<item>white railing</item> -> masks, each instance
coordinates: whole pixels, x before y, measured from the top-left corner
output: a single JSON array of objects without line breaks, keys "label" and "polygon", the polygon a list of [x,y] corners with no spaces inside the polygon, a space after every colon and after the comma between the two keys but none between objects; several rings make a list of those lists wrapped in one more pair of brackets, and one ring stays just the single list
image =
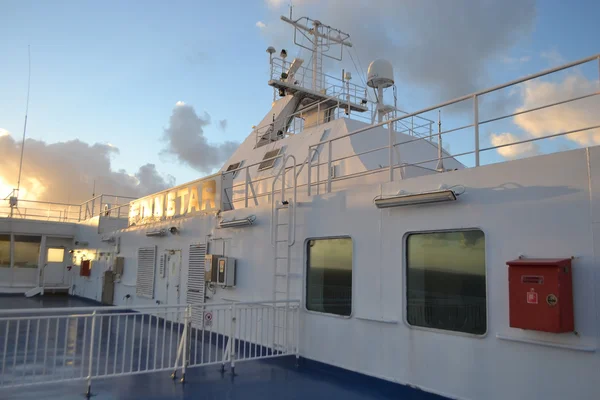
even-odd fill
[{"label": "white railing", "polygon": [[[593,76],[600,74],[600,54],[555,68],[414,112],[389,119],[309,146],[307,158],[298,165],[298,178],[304,171],[307,175],[305,179],[299,179],[298,187],[307,186],[308,196],[321,193],[323,187],[326,193],[334,190],[333,183],[378,174],[378,180],[393,181],[397,172],[402,177],[405,171],[412,168],[420,173],[443,173],[437,167],[439,160],[463,167],[474,167],[507,160],[501,153],[511,148],[516,148],[543,140],[547,141],[561,137],[571,138],[580,135],[573,145],[587,142],[582,135],[588,135],[589,143],[597,143],[596,133],[600,132],[600,113],[590,114],[583,119],[581,112],[562,112],[561,126],[570,128],[556,131],[525,135],[521,138],[494,144],[480,132],[508,132],[507,127],[495,123],[514,122],[526,115],[531,115],[543,119],[556,119],[549,113],[565,111],[560,107],[583,105],[589,112],[590,104],[600,93],[600,79],[589,80],[595,87],[584,93],[566,89],[563,98],[549,100],[545,103],[516,108],[514,112],[502,114],[494,101],[520,91],[526,93],[528,87],[517,87],[517,85],[533,83],[537,79],[551,75],[548,81],[540,81],[544,85],[549,82],[557,84],[560,72],[572,73],[577,77],[586,77],[581,72],[582,68],[591,66]],[[253,179],[250,170],[263,161],[226,172],[222,175],[244,173],[243,182],[237,182],[225,190],[230,208],[237,206],[247,208],[250,204],[258,205],[259,198],[273,198],[280,190],[269,191],[274,175],[261,174]],[[380,135],[385,134],[385,144],[349,154],[334,157],[337,142],[358,135]],[[382,158],[379,167],[359,172],[330,174],[331,166],[342,161],[371,154],[378,153]],[[401,159],[402,154],[413,154],[411,147],[420,142],[436,150],[426,157],[408,162]],[[301,122],[299,129],[305,129],[344,116],[343,101],[331,107],[332,113],[326,118],[319,117],[311,126]],[[321,116],[321,106],[327,101],[315,103],[289,117],[299,117],[303,112],[316,108]],[[452,118],[443,118],[443,130],[438,133],[434,121],[440,116],[452,115]],[[549,149],[541,148],[539,152],[518,152],[518,158],[526,158]],[[264,134],[271,124],[255,129],[257,140]],[[411,138],[396,144],[397,133],[406,134]],[[287,134],[298,132],[295,124],[296,118],[293,118]],[[351,113],[351,118],[365,118],[359,113]],[[564,151],[564,147],[558,146],[554,152]],[[439,149],[442,138],[444,145],[439,156]]]},{"label": "white railing", "polygon": [[129,201],[136,199],[132,197],[109,195],[100,195],[80,204],[72,204],[56,202],[39,201],[19,199],[16,207],[10,207],[10,196],[0,202],[0,217],[7,217],[23,219],[48,221],[57,222],[76,222],[83,221],[96,216],[100,216],[114,218],[127,218],[129,211]]},{"label": "white railing", "polygon": [[[440,160],[454,159],[463,161],[464,166],[476,167],[493,161],[481,163],[481,155],[488,152],[509,147],[576,134],[588,134],[592,135],[600,129],[600,118],[590,121],[580,121],[580,113],[568,113],[565,117],[573,119],[562,125],[570,123],[573,129],[531,137],[491,146],[481,146],[480,130],[482,126],[490,127],[492,123],[540,111],[552,110],[565,105],[588,100],[600,94],[597,84],[595,90],[584,93],[571,93],[559,101],[550,101],[546,104],[538,105],[525,109],[520,107],[514,112],[484,119],[480,118],[480,99],[484,96],[501,96],[501,91],[546,76],[590,63],[596,63],[596,73],[600,73],[600,54],[482,91],[376,124],[309,146],[308,155],[320,147],[326,150],[323,162],[313,163],[311,157],[308,157],[308,194],[311,195],[311,187],[325,184],[326,192],[332,191],[332,181],[345,180],[378,173],[383,173],[386,181],[394,181],[394,170],[403,170],[408,167],[425,168],[437,173],[433,166]],[[400,122],[407,128],[415,118],[426,118],[430,120],[441,110],[455,110],[463,106],[468,103],[467,118],[455,118],[450,127],[446,126],[442,132],[432,133],[431,124],[426,124],[429,134],[416,134],[414,138],[395,144],[395,128]],[[333,163],[376,152],[381,152],[387,155],[387,165],[374,169],[358,173],[333,176],[326,174],[326,179],[313,181],[311,175],[313,168],[319,170],[321,166],[327,165],[329,171]],[[423,141],[437,147],[437,141],[443,137],[447,138],[452,133],[459,133],[454,143],[460,150],[452,154],[444,149],[441,157],[431,157],[411,163],[402,163],[397,159],[396,152],[402,153],[411,143]],[[332,157],[334,144],[338,141],[360,134],[373,135],[372,129],[387,129],[388,143],[383,146],[336,158]],[[469,136],[465,136],[465,130],[471,130]],[[465,143],[473,143],[465,149]],[[467,156],[472,156],[473,160],[466,159]]]},{"label": "white railing", "polygon": [[138,306],[134,312],[130,307],[66,308],[9,310],[0,310],[0,358],[1,362],[0,389],[81,380],[87,382],[87,389],[90,394],[92,380],[170,370],[174,379],[180,370],[184,381],[186,368],[216,364],[235,366],[236,362],[298,354],[298,301],[206,304],[167,306]]},{"label": "white railing", "polygon": [[[321,93],[331,97],[338,98],[342,104],[349,102],[356,104],[360,104],[367,101],[367,90],[366,88],[330,75],[321,72],[317,72],[317,81],[322,83],[319,84]],[[312,89],[313,69],[300,66],[293,76],[286,76],[291,63],[278,58],[273,58],[271,68],[271,80],[276,80],[285,82],[291,85],[298,86],[307,89]]]}]

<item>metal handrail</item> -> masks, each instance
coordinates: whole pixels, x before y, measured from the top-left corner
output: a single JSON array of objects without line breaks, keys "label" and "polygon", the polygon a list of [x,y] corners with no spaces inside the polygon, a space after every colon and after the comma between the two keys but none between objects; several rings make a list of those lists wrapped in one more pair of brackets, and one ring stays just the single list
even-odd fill
[{"label": "metal handrail", "polygon": [[[398,168],[402,168],[411,166],[441,172],[421,165],[437,161],[471,155],[475,155],[475,166],[479,166],[479,156],[481,152],[553,138],[600,128],[600,126],[593,126],[537,137],[516,141],[511,143],[480,148],[479,141],[479,126],[484,124],[533,112],[593,97],[599,95],[600,91],[578,96],[544,105],[530,108],[525,110],[521,109],[503,116],[483,120],[479,120],[478,97],[492,92],[589,62],[597,60],[600,65],[600,54],[531,75],[503,84],[467,95],[404,115],[358,129],[344,135],[321,141],[310,145],[305,163],[309,164],[308,172],[308,195],[311,195],[310,187],[327,182],[327,191],[331,191],[331,181],[347,178],[342,176],[332,179],[329,175],[327,181],[322,181],[317,176],[317,182],[312,182],[311,171],[315,164],[310,162],[316,148],[327,146],[328,153],[327,161],[323,163],[319,161],[316,165],[318,172],[323,164],[331,166],[333,162],[388,149],[390,153],[390,160],[394,160],[391,152],[407,144],[423,140],[431,145],[435,145],[434,137],[440,138],[451,133],[471,128],[475,128],[475,142],[474,149],[450,155],[448,151],[444,150],[441,157],[409,163],[398,164],[391,161],[388,167],[390,174],[390,179],[393,180],[393,171]],[[432,124],[425,123],[415,127],[412,123],[412,118],[422,118],[422,114],[444,107],[462,102],[473,100],[473,122],[448,129],[438,133],[432,133]],[[386,146],[332,159],[332,146],[334,142],[362,133],[387,126],[390,134],[390,143]],[[416,137],[400,143],[393,143],[392,136],[397,130],[392,129],[396,124],[400,124]],[[380,172],[384,169],[376,169],[350,175],[361,176]],[[269,179],[275,179],[272,175],[248,181],[246,185]],[[428,134],[415,132],[419,129],[428,130]],[[232,185],[232,194],[241,185]],[[241,201],[232,197],[231,204]],[[249,194],[246,190],[245,199],[247,205]],[[244,166],[249,176],[249,166]],[[263,194],[254,195],[254,200]],[[299,169],[301,173],[304,165]]]}]

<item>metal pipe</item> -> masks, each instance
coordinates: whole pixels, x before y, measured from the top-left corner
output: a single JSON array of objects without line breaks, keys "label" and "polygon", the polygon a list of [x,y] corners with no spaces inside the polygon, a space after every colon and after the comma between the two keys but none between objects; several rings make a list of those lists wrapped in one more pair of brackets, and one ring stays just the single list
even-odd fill
[{"label": "metal pipe", "polygon": [[388,157],[389,167],[388,165],[389,171],[389,182],[393,182],[394,178],[393,163],[394,162],[393,157],[393,152],[394,148],[393,143],[393,128],[391,122],[389,125],[388,123],[389,146]]},{"label": "metal pipe", "polygon": [[329,141],[328,150],[328,159],[327,164],[328,168],[327,175],[327,193],[331,193],[331,175],[332,155],[332,141]]}]

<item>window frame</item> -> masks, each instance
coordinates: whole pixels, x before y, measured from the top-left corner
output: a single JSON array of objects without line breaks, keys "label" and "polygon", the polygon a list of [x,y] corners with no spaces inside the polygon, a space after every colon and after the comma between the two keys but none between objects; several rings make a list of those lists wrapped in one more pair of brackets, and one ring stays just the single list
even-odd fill
[{"label": "window frame", "polygon": [[[332,236],[313,236],[305,239],[303,245],[303,256],[304,260],[303,264],[302,301],[302,305],[303,309],[306,313],[342,319],[350,319],[354,317],[355,309],[355,289],[356,285],[355,263],[355,242],[352,236],[348,235],[334,235]],[[325,240],[328,239],[350,239],[352,244],[352,265],[351,269],[352,275],[352,288],[350,314],[348,315],[342,315],[323,312],[308,309],[306,300],[307,298],[308,284],[308,270],[309,266],[308,249],[308,243],[312,240]]]},{"label": "window frame", "polygon": [[[488,280],[489,272],[489,263],[487,237],[487,231],[480,227],[476,226],[467,228],[456,228],[424,230],[414,230],[405,232],[402,238],[402,319],[405,325],[410,329],[437,333],[442,334],[482,339],[486,338],[489,333],[489,325],[490,321],[489,314],[489,284]],[[463,232],[469,231],[479,231],[483,233],[484,239],[484,251],[485,289],[486,329],[483,334],[477,334],[459,331],[449,330],[413,325],[408,322],[408,289],[407,285],[408,267],[408,261],[407,257],[408,253],[408,236],[415,234],[446,233]]]},{"label": "window frame", "polygon": [[[45,263],[53,262],[51,263],[64,263],[66,258],[66,247],[56,246],[54,247],[46,247],[46,251],[45,258],[46,256]],[[49,254],[50,250],[61,250],[63,251],[62,256],[62,261],[49,261]]]},{"label": "window frame", "polygon": [[[34,234],[24,233],[26,234],[12,232],[11,235],[11,269],[15,268],[32,269],[39,269],[43,266],[45,262],[40,263],[40,259],[41,260],[45,261],[45,256],[46,256],[43,245],[45,234]],[[36,267],[24,267],[16,265],[16,247],[17,243],[34,243],[39,244],[39,248]],[[28,242],[27,241],[23,242],[17,240],[17,237],[29,237],[40,238],[40,243],[32,241]],[[43,255],[43,259],[40,257]]]},{"label": "window frame", "polygon": [[[261,161],[257,167],[257,172],[262,172],[274,168],[279,158],[274,158],[284,154],[284,146],[279,147],[279,148],[266,151]],[[268,153],[276,151],[278,152],[271,157],[267,157]]]},{"label": "window frame", "polygon": [[[229,174],[227,173],[232,174],[232,178],[235,179],[241,170],[241,169],[243,166],[245,160],[240,160],[242,161],[232,163],[227,167],[224,173],[224,175]],[[233,170],[238,170],[232,173],[230,171]],[[236,167],[234,168],[230,168],[234,166]]]}]

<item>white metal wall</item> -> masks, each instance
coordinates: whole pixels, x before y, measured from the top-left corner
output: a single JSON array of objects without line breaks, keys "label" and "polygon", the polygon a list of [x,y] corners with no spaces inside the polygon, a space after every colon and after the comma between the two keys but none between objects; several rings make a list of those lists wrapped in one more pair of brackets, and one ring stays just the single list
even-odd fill
[{"label": "white metal wall", "polygon": [[[305,198],[301,193],[298,211],[297,244],[293,249],[292,262],[304,266],[303,240],[310,237],[351,236],[354,244],[353,286],[353,314],[349,319],[304,311],[301,316],[301,352],[305,357],[461,399],[571,398],[574,392],[581,399],[595,399],[597,372],[600,368],[600,322],[599,269],[595,251],[600,249],[600,180],[596,171],[600,171],[600,147],[551,155],[422,177],[381,185],[360,186],[352,190]],[[404,322],[404,235],[408,232],[479,227],[485,234],[488,293],[488,334],[480,337],[412,328]],[[218,289],[208,302],[223,300],[260,301],[272,290],[272,249],[270,245],[270,205],[224,212],[223,218],[242,218],[254,213],[257,217],[255,227],[215,229],[215,217],[210,215],[130,228],[116,233],[121,239],[120,255],[126,258],[126,272],[114,291],[117,304],[150,304],[147,299],[135,298],[135,287],[125,285],[135,281],[135,260],[138,247],[157,245],[159,252],[171,248],[183,249],[182,283],[188,283],[189,246],[200,241],[209,244],[210,253],[236,257],[238,266],[237,287],[233,289]],[[557,335],[517,330],[508,327],[508,295],[506,262],[521,255],[536,257],[574,257],[575,316],[578,336],[566,334]],[[373,204],[373,197],[398,191],[417,192],[439,188],[440,184],[466,186],[466,192],[455,203],[377,210]],[[144,232],[172,226],[178,226],[179,234],[156,238],[147,238]],[[303,278],[292,282],[292,297],[303,295]],[[127,293],[134,295],[129,301],[124,298]]]}]

